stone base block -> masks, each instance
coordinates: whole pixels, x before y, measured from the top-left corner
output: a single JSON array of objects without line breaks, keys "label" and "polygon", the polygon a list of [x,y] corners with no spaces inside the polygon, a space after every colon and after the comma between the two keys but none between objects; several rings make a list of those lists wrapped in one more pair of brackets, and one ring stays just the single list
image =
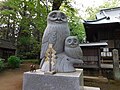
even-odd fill
[{"label": "stone base block", "polygon": [[23,90],[84,90],[83,79],[83,69],[77,69],[76,72],[68,73],[57,73],[53,75],[47,75],[42,72],[39,70],[38,70],[35,72],[26,72],[24,73],[23,82]]},{"label": "stone base block", "polygon": [[96,87],[92,87],[84,86],[84,90],[100,90],[100,88]]}]

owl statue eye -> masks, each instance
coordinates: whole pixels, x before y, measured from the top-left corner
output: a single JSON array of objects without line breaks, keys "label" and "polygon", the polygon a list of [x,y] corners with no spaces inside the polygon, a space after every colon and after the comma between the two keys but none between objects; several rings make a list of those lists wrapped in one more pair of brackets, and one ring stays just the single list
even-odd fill
[{"label": "owl statue eye", "polygon": [[65,19],[65,16],[62,12],[61,14],[61,18],[64,19]]},{"label": "owl statue eye", "polygon": [[54,14],[53,13],[52,18],[55,18],[57,16]]},{"label": "owl statue eye", "polygon": [[67,42],[70,43],[71,43],[71,39],[68,39]]},{"label": "owl statue eye", "polygon": [[74,43],[77,43],[77,39],[74,39]]},{"label": "owl statue eye", "polygon": [[52,18],[56,18],[57,14],[58,13],[53,13],[50,15]]}]

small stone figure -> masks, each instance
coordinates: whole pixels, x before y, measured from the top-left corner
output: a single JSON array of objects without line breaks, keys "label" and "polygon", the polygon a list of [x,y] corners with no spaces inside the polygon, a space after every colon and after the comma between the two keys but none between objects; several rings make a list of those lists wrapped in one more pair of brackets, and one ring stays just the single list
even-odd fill
[{"label": "small stone figure", "polygon": [[57,55],[57,61],[55,69],[56,69],[56,72],[71,72],[75,71],[75,68],[73,66],[74,63],[83,63],[82,56],[83,58],[83,54],[81,48],[80,49],[78,38],[75,36],[70,36],[66,38],[65,43],[65,49],[63,53]]},{"label": "small stone figure", "polygon": [[30,67],[30,72],[34,72],[35,71],[36,73],[36,66],[33,64],[31,64]]},{"label": "small stone figure", "polygon": [[[82,50],[80,46],[79,45],[79,41],[77,37],[78,36],[70,36],[66,38],[65,43],[65,54],[69,57],[76,59],[81,59],[82,61],[83,55]],[[75,61],[74,62],[75,64]],[[77,63],[78,63],[78,62],[77,61]]]}]

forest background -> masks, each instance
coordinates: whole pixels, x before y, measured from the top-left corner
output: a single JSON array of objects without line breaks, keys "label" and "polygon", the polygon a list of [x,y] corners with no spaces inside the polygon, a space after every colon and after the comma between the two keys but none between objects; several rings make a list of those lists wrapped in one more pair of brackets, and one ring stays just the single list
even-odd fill
[{"label": "forest background", "polygon": [[[73,3],[78,3],[73,0],[6,0],[4,1],[0,1],[0,39],[3,39],[11,41],[16,47],[16,56],[20,57],[22,59],[39,59],[40,53],[40,51],[43,33],[47,25],[47,19],[46,19],[49,12],[53,10],[60,10],[64,12],[68,17],[68,21],[71,33],[71,35],[75,35],[78,36],[79,40],[81,43],[85,42],[85,37],[86,39],[84,27],[83,26],[82,21],[87,20],[92,20],[96,19],[95,17],[96,13],[105,8],[112,8],[117,7],[120,5],[120,1],[118,0],[106,0],[102,5],[96,6],[88,6],[86,9],[84,5],[81,5],[82,7],[78,9],[73,6]],[[84,7],[84,12],[82,12],[82,11]]]}]

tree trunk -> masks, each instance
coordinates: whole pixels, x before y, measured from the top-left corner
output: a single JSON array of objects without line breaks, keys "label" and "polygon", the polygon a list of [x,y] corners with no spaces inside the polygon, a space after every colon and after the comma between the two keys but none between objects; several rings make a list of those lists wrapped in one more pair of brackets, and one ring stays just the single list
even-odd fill
[{"label": "tree trunk", "polygon": [[53,0],[52,11],[55,10],[59,10],[59,9],[61,5],[64,0]]}]

